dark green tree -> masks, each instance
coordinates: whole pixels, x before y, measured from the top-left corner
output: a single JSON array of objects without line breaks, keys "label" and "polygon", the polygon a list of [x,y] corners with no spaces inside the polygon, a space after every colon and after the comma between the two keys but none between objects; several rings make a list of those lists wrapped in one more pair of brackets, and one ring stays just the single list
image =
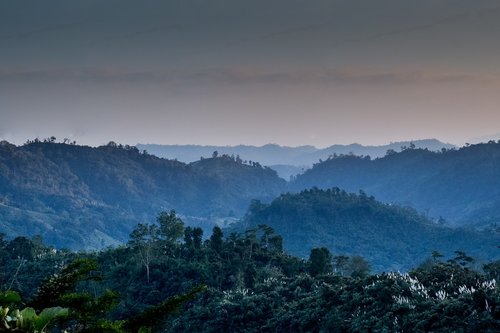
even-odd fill
[{"label": "dark green tree", "polygon": [[184,244],[187,249],[188,247],[188,249],[193,247],[193,229],[189,226],[184,229]]},{"label": "dark green tree", "polygon": [[333,264],[334,270],[337,274],[341,275],[345,275],[347,271],[348,268],[349,258],[348,256],[340,255],[341,256],[337,256],[333,257]]},{"label": "dark green tree", "polygon": [[21,236],[15,238],[8,243],[5,249],[11,254],[11,258],[22,258],[27,260],[31,260],[34,258],[35,246],[31,240],[25,237]]},{"label": "dark green tree", "polygon": [[351,257],[348,263],[347,268],[347,269],[349,273],[352,277],[361,278],[366,277],[369,273],[371,269],[370,264],[362,257],[357,255],[352,257]]},{"label": "dark green tree", "polygon": [[165,240],[167,244],[176,244],[184,234],[184,222],[177,216],[175,211],[171,210],[169,213],[165,212],[161,212],[157,218],[157,221],[159,225],[160,231],[160,237]]},{"label": "dark green tree", "polygon": [[210,238],[210,248],[212,248],[215,252],[220,253],[222,250],[224,242],[222,229],[220,227],[216,226],[212,229],[212,234]]},{"label": "dark green tree", "polygon": [[333,268],[332,263],[332,255],[329,250],[325,246],[320,248],[314,248],[311,250],[308,262],[309,266],[309,272],[313,277],[322,274],[326,274],[332,272]]},{"label": "dark green tree", "polygon": [[66,294],[75,292],[77,284],[82,281],[100,280],[100,277],[96,274],[97,266],[96,260],[83,258],[81,259],[76,259],[61,269],[61,271],[46,279],[39,288],[34,298],[31,303],[31,306],[38,310],[49,307],[57,306],[61,304],[61,298]]},{"label": "dark green tree", "polygon": [[199,227],[195,227],[194,229],[193,227],[192,233],[193,245],[195,249],[200,249],[202,244],[203,236],[203,229]]}]

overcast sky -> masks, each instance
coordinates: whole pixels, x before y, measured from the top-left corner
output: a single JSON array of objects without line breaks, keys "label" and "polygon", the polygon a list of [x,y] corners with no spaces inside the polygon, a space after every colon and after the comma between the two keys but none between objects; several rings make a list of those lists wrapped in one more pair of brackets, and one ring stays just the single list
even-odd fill
[{"label": "overcast sky", "polygon": [[82,144],[99,145],[112,140],[122,143],[205,144],[231,145],[275,143],[294,146],[309,144],[322,147],[338,143],[380,144],[400,140],[430,138],[461,144],[470,139],[500,133],[500,3],[496,0],[195,0],[0,0],[0,137],[19,144],[36,137],[67,137]]}]

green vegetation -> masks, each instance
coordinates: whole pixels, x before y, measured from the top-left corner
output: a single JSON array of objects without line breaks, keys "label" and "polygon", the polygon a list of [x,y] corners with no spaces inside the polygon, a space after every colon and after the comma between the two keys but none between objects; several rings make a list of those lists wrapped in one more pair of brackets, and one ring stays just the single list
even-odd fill
[{"label": "green vegetation", "polygon": [[34,308],[28,307],[21,310],[17,309],[12,309],[9,307],[21,303],[21,298],[17,292],[11,291],[6,291],[4,292],[0,292],[0,331],[5,332],[37,332],[41,333],[48,332],[51,326],[55,324],[59,320],[67,318],[69,313],[68,308],[56,307],[43,309],[38,315]]},{"label": "green vegetation", "polygon": [[[299,193],[282,194],[269,203],[250,198],[269,200],[285,189],[284,183],[273,171],[252,162],[214,152],[212,157],[188,164],[160,159],[131,147],[111,144],[96,148],[57,143],[52,138],[46,142],[30,142],[20,148],[4,142],[0,144],[0,226],[5,233],[0,235],[0,332],[224,332],[498,332],[500,328],[500,263],[498,254],[499,234],[493,227],[486,232],[447,228],[445,221],[433,222],[412,208],[379,202],[364,192],[352,194],[338,188],[305,190]],[[459,198],[455,189],[448,190],[450,201],[472,200],[467,209],[470,214],[488,214],[494,220],[494,209],[489,208],[498,193],[482,180],[483,175],[494,183],[498,172],[493,169],[499,145],[491,143],[437,154],[411,147],[400,153],[391,153],[379,160],[349,156],[336,157],[320,164],[294,182],[295,186],[323,168],[327,178],[332,164],[347,183],[350,176],[362,185],[376,173],[389,193],[411,196],[424,193],[422,181],[435,181],[425,177],[431,168],[445,190],[451,181],[431,161],[445,159],[451,174],[459,164],[464,177],[458,178],[461,191],[472,191],[474,181],[480,188]],[[88,248],[101,248],[96,252],[79,252],[47,246],[37,233],[47,235],[48,243],[78,248],[79,242]],[[236,219],[250,201],[250,207],[242,220],[223,229],[208,220]],[[154,211],[178,206],[183,216],[172,210],[158,214],[154,223],[143,223],[153,220]],[[467,162],[469,153],[478,158],[476,163]],[[476,196],[485,200],[486,206],[477,205]],[[393,172],[391,178],[384,174],[386,167]],[[189,214],[189,226],[180,218]],[[487,201],[482,189],[493,195]]]},{"label": "green vegetation", "polygon": [[[108,245],[117,246],[125,242],[134,225],[152,219],[158,211],[175,208],[187,223],[201,228],[206,234],[216,225],[226,225],[243,216],[252,199],[269,202],[287,189],[286,182],[278,177],[275,172],[255,162],[244,161],[240,158],[217,153],[189,164],[158,158],[131,146],[122,146],[112,142],[105,146],[94,148],[62,143],[47,138],[46,142],[34,141],[18,147],[5,142],[0,143],[0,228],[10,236],[43,234],[48,244],[75,249],[100,249]],[[378,159],[348,155],[336,156],[317,164],[313,168],[289,183],[289,189],[298,191],[315,186],[325,189],[336,187],[355,192],[362,190],[382,201],[409,205],[442,224],[465,223],[475,226],[490,226],[489,230],[495,231],[495,224],[500,217],[500,191],[496,184],[500,182],[500,144],[492,142],[454,150],[444,150],[438,153],[416,148],[411,145],[398,154],[394,152]],[[366,253],[366,250],[352,251],[348,248],[333,248],[331,240],[321,238],[331,232],[318,229],[317,240],[310,240],[311,245],[317,247],[325,246],[341,253]],[[301,252],[292,252],[306,257],[309,247]],[[401,268],[402,263],[396,262],[392,269]],[[290,238],[287,230],[283,229],[285,240]],[[416,262],[403,260],[408,267]],[[427,251],[420,251],[417,261]],[[417,234],[412,240],[421,241]]]},{"label": "green vegetation", "polygon": [[290,193],[281,195],[269,204],[263,204],[257,201],[253,202],[245,218],[239,223],[233,226],[233,230],[241,231],[247,228],[265,224],[279,231],[283,237],[285,249],[296,256],[307,257],[311,248],[327,247],[332,253],[349,256],[362,255],[372,264],[375,271],[407,271],[424,260],[432,250],[437,250],[447,255],[452,255],[455,250],[462,250],[485,261],[498,258],[498,247],[500,236],[497,232],[480,232],[463,229],[454,229],[442,226],[430,221],[410,208],[381,203],[363,193],[351,194],[337,188],[322,190],[315,188],[295,194]]},{"label": "green vegetation", "polygon": [[393,150],[388,151],[386,157],[373,159],[368,156],[363,157],[351,155],[334,155],[322,162],[315,164],[313,168],[298,176],[290,185],[291,190],[298,191],[315,186],[324,189],[338,187],[350,192],[357,192],[361,190],[383,202],[408,205],[436,220],[454,225],[464,225],[485,228],[495,229],[500,221],[500,167],[500,143],[492,141],[486,143],[467,146],[457,150],[452,149],[435,152],[424,149],[418,149],[413,145],[402,147],[402,151],[397,153]]},{"label": "green vegetation", "polygon": [[1,237],[0,256],[2,271],[0,278],[0,332],[11,332],[182,332],[366,332],[370,331],[435,332],[465,331],[470,332],[496,332],[500,327],[500,290],[496,283],[500,273],[500,260],[478,266],[472,257],[459,250],[447,261],[436,251],[422,264],[406,273],[370,274],[369,262],[358,256],[342,256],[323,248],[312,248],[306,261],[283,252],[281,237],[271,227],[263,225],[227,236],[216,226],[209,237],[203,242],[198,228],[187,227],[173,211],[159,214],[156,223],[139,225],[133,230],[128,245],[90,253],[76,253],[68,251],[58,251],[44,245],[39,239],[16,238],[11,240]]},{"label": "green vegetation", "polygon": [[205,159],[189,164],[158,158],[131,146],[122,146],[112,142],[107,145],[95,148],[55,142],[52,138],[45,142],[33,141],[19,147],[5,142],[0,143],[0,229],[10,236],[43,234],[47,243],[60,247],[75,249],[99,249],[109,245],[117,245],[125,242],[134,225],[153,218],[158,211],[175,208],[190,221],[194,221],[207,232],[215,225],[213,221],[220,219],[233,219],[244,214],[251,199],[270,200],[285,189],[286,182],[277,176],[276,172],[257,163],[245,163],[236,157],[225,155]]}]

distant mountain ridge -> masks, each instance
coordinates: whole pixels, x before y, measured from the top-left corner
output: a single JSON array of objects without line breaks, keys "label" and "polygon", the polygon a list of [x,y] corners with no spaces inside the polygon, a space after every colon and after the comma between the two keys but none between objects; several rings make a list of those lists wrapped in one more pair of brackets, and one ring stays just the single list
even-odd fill
[{"label": "distant mountain ridge", "polygon": [[387,156],[376,159],[347,155],[339,156],[317,163],[313,167],[297,177],[290,185],[290,190],[297,191],[315,186],[324,189],[336,187],[355,192],[362,190],[384,202],[391,202],[408,205],[437,219],[441,216],[451,223],[457,225],[472,225],[482,227],[500,225],[500,163],[500,143],[491,141],[487,143],[479,144],[456,149],[434,152],[424,149],[411,148],[398,153],[390,152]]},{"label": "distant mountain ridge", "polygon": [[286,182],[277,176],[276,172],[257,163],[246,164],[226,156],[205,159],[189,164],[141,153],[134,147],[117,145],[113,143],[96,148],[51,142],[34,142],[21,146],[0,142],[0,230],[11,235],[24,235],[43,234],[50,244],[78,249],[85,248],[98,248],[127,240],[132,227],[139,223],[152,221],[160,211],[174,209],[187,219],[196,219],[198,224],[206,220],[208,230],[218,218],[235,218],[243,215],[252,199],[258,198],[269,201],[286,189]]},{"label": "distant mountain ridge", "polygon": [[297,174],[310,167],[321,159],[325,159],[334,154],[341,154],[368,155],[374,158],[384,156],[388,150],[394,150],[398,151],[403,147],[407,147],[413,144],[417,148],[426,148],[432,151],[438,151],[444,148],[449,150],[456,147],[453,145],[441,142],[435,139],[425,139],[421,140],[394,142],[386,145],[374,146],[365,146],[357,143],[346,145],[333,145],[329,147],[321,149],[311,146],[288,147],[275,144],[268,144],[260,147],[248,145],[226,146],[178,145],[140,144],[135,145],[138,149],[147,151],[151,154],[164,158],[173,159],[189,163],[200,159],[200,157],[210,157],[215,150],[220,154],[237,155],[244,160],[257,161],[263,165],[269,166],[276,170],[282,178],[288,180],[290,175]]},{"label": "distant mountain ridge", "polygon": [[373,159],[369,157],[335,153],[287,183],[275,171],[256,162],[219,152],[213,156],[188,163],[160,158],[130,146],[123,146],[112,143],[97,148],[52,142],[31,142],[20,147],[0,141],[0,231],[12,235],[27,235],[42,234],[50,244],[78,249],[93,249],[120,243],[127,239],[132,227],[138,223],[152,221],[160,211],[174,209],[189,224],[202,226],[207,231],[217,224],[223,226],[236,221],[244,215],[253,199],[269,202],[283,193],[298,192],[316,187],[327,190],[336,187],[355,193],[361,190],[387,204],[407,205],[443,224],[460,225],[498,230],[500,218],[500,143],[493,142],[434,152],[427,149],[418,149],[413,143],[401,151],[389,150],[384,157]]}]

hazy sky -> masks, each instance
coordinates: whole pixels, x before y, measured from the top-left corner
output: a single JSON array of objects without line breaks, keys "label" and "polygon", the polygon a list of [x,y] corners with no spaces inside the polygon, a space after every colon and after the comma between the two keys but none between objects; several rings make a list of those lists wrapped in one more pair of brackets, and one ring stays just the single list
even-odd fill
[{"label": "hazy sky", "polygon": [[320,147],[338,143],[380,144],[392,141],[433,137],[453,143],[462,143],[470,139],[500,132],[500,2],[496,0],[138,0],[0,0],[0,137],[19,144],[35,137],[68,137],[82,144],[99,145],[112,140],[123,143],[266,144],[298,145],[311,144]]}]

